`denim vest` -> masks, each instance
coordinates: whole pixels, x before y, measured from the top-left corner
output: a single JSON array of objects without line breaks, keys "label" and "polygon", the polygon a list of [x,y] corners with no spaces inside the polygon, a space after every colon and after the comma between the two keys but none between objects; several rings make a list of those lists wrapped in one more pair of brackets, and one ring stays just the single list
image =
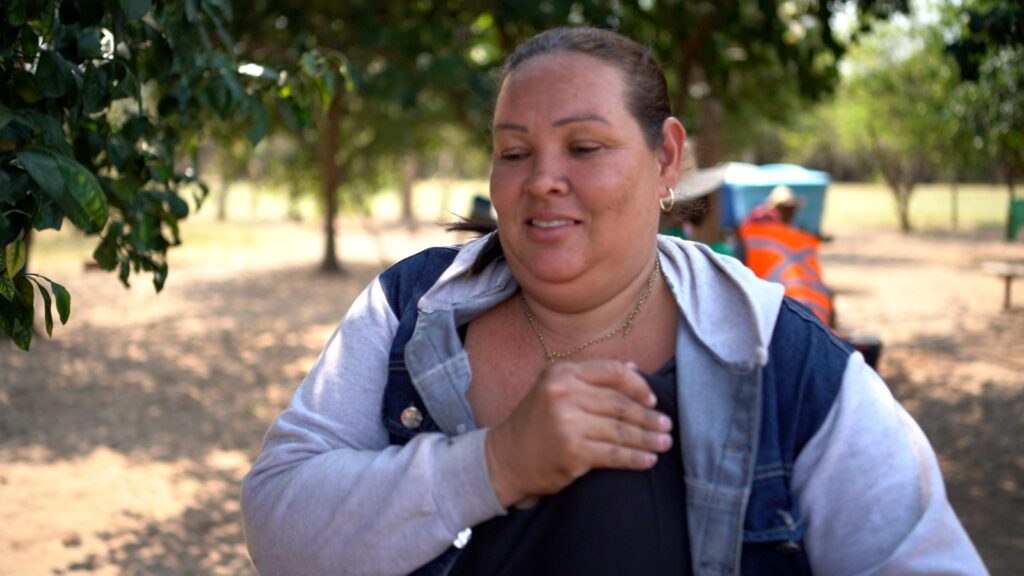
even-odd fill
[{"label": "denim vest", "polygon": [[[769,347],[769,361],[764,367],[727,364],[710,352],[685,321],[679,323],[676,357],[680,412],[678,418],[686,481],[687,516],[694,575],[811,574],[802,543],[805,527],[797,501],[789,489],[795,459],[826,418],[838,392],[850,350],[817,321],[810,311],[788,298],[783,301]],[[457,255],[455,248],[434,248],[404,260],[381,275],[381,284],[399,323],[390,352],[389,373],[381,415],[392,445],[402,445],[423,431],[462,434],[473,427],[464,397],[470,376],[464,352],[454,327],[512,295],[516,286],[498,286],[471,305],[469,312],[433,311],[421,313],[416,304]],[[444,575],[451,569],[463,541],[414,573],[418,575]],[[440,341],[418,337],[427,332],[437,333],[442,326],[450,335]],[[422,396],[418,388],[430,391]]]}]

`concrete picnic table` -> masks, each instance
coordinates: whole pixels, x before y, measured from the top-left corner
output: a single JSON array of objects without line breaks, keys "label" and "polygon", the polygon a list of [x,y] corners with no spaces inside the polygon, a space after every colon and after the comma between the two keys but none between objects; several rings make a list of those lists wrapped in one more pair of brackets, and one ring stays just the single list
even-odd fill
[{"label": "concrete picnic table", "polygon": [[1020,277],[1024,277],[1024,260],[1017,261],[997,260],[990,260],[981,262],[981,267],[984,272],[1002,277],[1005,283],[1003,310],[1008,311],[1011,307],[1011,287],[1013,280]]}]

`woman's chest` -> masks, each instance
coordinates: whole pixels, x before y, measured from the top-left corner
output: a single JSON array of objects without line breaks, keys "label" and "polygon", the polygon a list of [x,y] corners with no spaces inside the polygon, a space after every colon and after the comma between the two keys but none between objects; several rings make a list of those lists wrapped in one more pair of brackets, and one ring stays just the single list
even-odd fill
[{"label": "woman's chest", "polygon": [[467,398],[478,426],[493,426],[505,420],[515,409],[531,389],[544,366],[543,355],[536,347],[536,342],[525,338],[520,330],[506,328],[501,330],[499,318],[481,318],[471,324],[466,334],[465,347],[468,354],[472,376],[467,393]]}]

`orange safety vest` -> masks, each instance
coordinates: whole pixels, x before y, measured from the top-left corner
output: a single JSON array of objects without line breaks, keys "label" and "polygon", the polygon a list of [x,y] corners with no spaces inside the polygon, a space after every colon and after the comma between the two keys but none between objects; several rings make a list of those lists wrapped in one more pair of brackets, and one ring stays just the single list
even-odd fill
[{"label": "orange safety vest", "polygon": [[806,306],[827,325],[831,325],[832,309],[830,294],[823,282],[818,256],[819,239],[809,233],[779,222],[746,222],[739,227],[739,235],[745,250],[746,264],[758,277],[783,284],[787,295]]}]

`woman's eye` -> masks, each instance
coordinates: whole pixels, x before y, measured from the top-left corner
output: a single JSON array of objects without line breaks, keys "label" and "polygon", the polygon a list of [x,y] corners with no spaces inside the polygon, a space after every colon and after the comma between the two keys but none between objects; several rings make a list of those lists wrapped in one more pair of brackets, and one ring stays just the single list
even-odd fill
[{"label": "woman's eye", "polygon": [[572,155],[579,156],[586,156],[594,153],[600,150],[601,147],[596,144],[587,143],[583,144],[575,144],[569,147]]},{"label": "woman's eye", "polygon": [[508,163],[512,163],[520,161],[526,158],[527,154],[525,151],[517,149],[512,150],[508,150],[500,152],[499,157],[501,161]]}]

